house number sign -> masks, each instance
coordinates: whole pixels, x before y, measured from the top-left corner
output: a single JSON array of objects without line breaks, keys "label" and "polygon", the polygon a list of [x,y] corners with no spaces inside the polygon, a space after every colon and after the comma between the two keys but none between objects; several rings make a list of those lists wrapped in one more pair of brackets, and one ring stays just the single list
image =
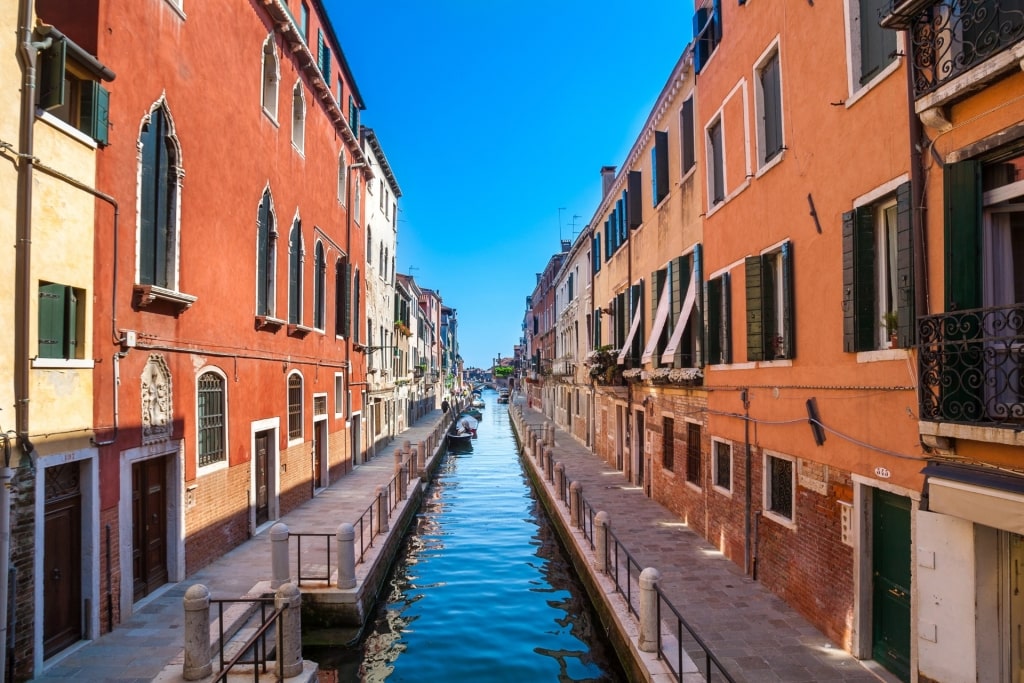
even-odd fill
[{"label": "house number sign", "polygon": [[883,479],[887,479],[891,477],[891,472],[887,468],[878,466],[874,470],[874,474],[878,477]]}]

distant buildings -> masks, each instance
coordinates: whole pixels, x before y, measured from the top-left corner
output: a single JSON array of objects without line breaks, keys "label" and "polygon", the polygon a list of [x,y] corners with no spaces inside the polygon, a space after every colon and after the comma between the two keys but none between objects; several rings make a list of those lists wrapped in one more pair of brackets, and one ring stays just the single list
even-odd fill
[{"label": "distant buildings", "polygon": [[527,300],[523,356],[529,400],[716,546],[722,553],[793,606],[840,646],[908,681],[1012,680],[1024,667],[1015,639],[1024,619],[1013,585],[1024,542],[1020,418],[1024,414],[1017,349],[1023,342],[1017,242],[1024,196],[1024,12],[1017,2],[864,2],[827,4],[697,2],[694,40],[677,62],[620,170],[602,168],[603,198],[579,239],[552,256]]},{"label": "distant buildings", "polygon": [[457,330],[449,323],[442,337],[441,297],[422,296],[417,283],[396,273],[398,184],[376,134],[359,123],[363,100],[320,0],[100,2],[22,0],[0,9],[8,66],[1,71],[9,96],[0,108],[1,214],[11,276],[0,282],[0,314],[14,332],[0,348],[2,374],[13,379],[0,390],[0,422],[5,456],[0,502],[13,534],[0,533],[0,605],[13,593],[13,610],[0,610],[0,638],[16,622],[1,668],[21,681],[42,673],[50,659],[80,640],[96,638],[130,616],[137,602],[213,561],[380,451],[408,421],[441,404],[443,360],[456,372]]}]

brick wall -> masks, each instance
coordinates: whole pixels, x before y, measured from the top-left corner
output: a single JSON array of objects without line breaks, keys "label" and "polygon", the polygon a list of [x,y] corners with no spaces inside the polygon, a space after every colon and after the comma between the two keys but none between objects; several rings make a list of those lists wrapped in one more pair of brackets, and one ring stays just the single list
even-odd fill
[{"label": "brick wall", "polygon": [[283,516],[312,497],[312,467],[311,442],[305,441],[290,448],[282,450],[281,455],[280,492],[280,514]]},{"label": "brick wall", "polygon": [[[120,590],[121,586],[119,520],[117,505],[100,512],[101,549],[100,554],[100,585],[101,603],[99,610],[101,635],[113,629],[108,613],[112,614],[114,625],[119,624],[121,620]],[[109,567],[108,565],[107,550],[109,546]]]},{"label": "brick wall", "polygon": [[186,483],[186,488],[196,487],[186,493],[186,508],[185,515],[186,537],[185,545],[186,575],[190,575],[246,540],[249,536],[249,513],[250,463],[246,463],[208,473]]},{"label": "brick wall", "polygon": [[13,646],[8,655],[8,666],[12,667],[14,680],[22,681],[32,679],[34,654],[33,637],[35,626],[35,612],[33,602],[33,583],[35,552],[34,535],[35,476],[36,472],[33,468],[22,466],[17,468],[11,481],[11,502],[12,506],[10,564],[12,570],[9,586],[9,595],[14,601],[13,614],[9,614],[8,634],[13,637]]}]

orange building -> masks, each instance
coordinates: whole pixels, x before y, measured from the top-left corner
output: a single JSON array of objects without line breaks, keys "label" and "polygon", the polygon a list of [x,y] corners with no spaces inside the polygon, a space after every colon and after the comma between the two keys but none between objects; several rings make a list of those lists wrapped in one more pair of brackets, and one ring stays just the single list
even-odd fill
[{"label": "orange building", "polygon": [[95,445],[99,461],[98,525],[105,533],[85,550],[99,566],[101,601],[90,603],[104,632],[130,615],[135,602],[207,564],[316,493],[361,460],[361,389],[366,377],[352,375],[359,344],[366,344],[362,197],[371,173],[357,139],[361,98],[320,0],[270,0],[260,3],[167,1],[82,3],[72,0],[37,0],[38,15],[123,76],[109,85],[109,137],[98,155],[96,183],[115,208],[97,203],[94,320]]}]

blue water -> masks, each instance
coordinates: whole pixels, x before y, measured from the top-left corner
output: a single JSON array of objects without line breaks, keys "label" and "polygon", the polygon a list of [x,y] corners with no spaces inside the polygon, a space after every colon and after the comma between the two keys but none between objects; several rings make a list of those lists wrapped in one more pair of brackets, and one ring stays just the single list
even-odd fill
[{"label": "blue water", "polygon": [[[496,404],[496,394],[485,391],[486,408],[471,452],[447,454],[440,464],[422,508],[406,540],[388,584],[382,590],[374,622],[369,626],[361,647],[357,678],[364,681],[522,682],[553,681],[616,681],[625,680],[598,621],[593,616],[582,590],[523,474],[505,406]],[[352,676],[356,667],[343,667]]]}]

